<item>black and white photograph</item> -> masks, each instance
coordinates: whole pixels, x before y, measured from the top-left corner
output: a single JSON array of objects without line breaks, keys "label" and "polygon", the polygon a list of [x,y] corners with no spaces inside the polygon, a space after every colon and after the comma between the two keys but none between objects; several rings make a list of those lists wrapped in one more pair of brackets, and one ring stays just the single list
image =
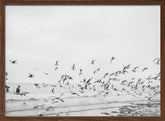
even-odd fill
[{"label": "black and white photograph", "polygon": [[160,96],[160,79],[160,28],[160,5],[21,5],[6,5],[5,8],[5,93],[5,116],[45,116],[43,117],[53,116],[113,116],[117,117],[122,116],[160,116],[161,111]]}]

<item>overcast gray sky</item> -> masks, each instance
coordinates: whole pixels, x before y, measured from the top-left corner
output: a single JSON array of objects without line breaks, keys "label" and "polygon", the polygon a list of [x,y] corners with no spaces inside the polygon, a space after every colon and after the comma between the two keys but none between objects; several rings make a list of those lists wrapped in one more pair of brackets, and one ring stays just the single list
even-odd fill
[{"label": "overcast gray sky", "polygon": [[[160,57],[160,6],[87,6],[47,6],[25,6],[7,5],[6,8],[6,70],[9,74],[9,78],[8,82],[55,82],[60,74],[72,73],[70,71],[71,66],[75,63],[78,68],[83,68],[89,76],[92,69],[99,67],[103,68],[104,72],[108,72],[120,68],[125,64],[131,63],[135,66],[138,65],[143,67],[147,65],[150,69],[150,73],[154,73],[155,69],[159,69],[152,61],[155,57]],[[54,73],[54,64],[56,60],[59,60],[60,70]],[[109,62],[112,56],[117,57],[113,67]],[[31,79],[27,78],[29,72],[36,74],[35,78]],[[96,64],[94,68],[89,64],[92,59],[96,59]],[[8,59],[17,59],[18,61],[16,65],[10,63]],[[43,72],[49,72],[50,76],[44,76]],[[34,70],[34,68],[38,68],[41,70]]]}]

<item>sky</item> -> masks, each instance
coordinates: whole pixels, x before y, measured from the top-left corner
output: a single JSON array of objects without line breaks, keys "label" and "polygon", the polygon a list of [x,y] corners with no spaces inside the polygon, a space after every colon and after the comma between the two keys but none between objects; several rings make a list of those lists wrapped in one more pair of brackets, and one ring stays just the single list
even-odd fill
[{"label": "sky", "polygon": [[[22,6],[16,5],[6,5],[6,27],[5,31],[6,51],[6,71],[9,75],[9,80],[6,82],[46,82],[48,83],[57,82],[61,74],[70,74],[74,76],[77,75],[79,67],[83,69],[85,74],[90,77],[93,70],[99,67],[102,69],[102,73],[111,72],[131,63],[133,66],[150,67],[149,74],[161,69],[154,64],[152,59],[160,57],[160,5],[144,6],[118,6],[108,5],[104,6],[102,5],[98,6],[94,5],[83,6],[77,5],[73,6],[69,5],[56,5],[46,6],[32,5],[34,6],[26,5]],[[54,71],[55,66],[54,65],[56,60],[59,60],[59,70]],[[71,72],[71,65],[76,64],[77,71]],[[116,59],[113,64],[108,63],[113,55]],[[17,60],[17,64],[11,64],[8,59]],[[28,78],[28,73],[32,73],[36,76],[31,79]],[[90,62],[94,59],[96,60],[95,65],[91,67]],[[49,72],[48,76],[44,75],[44,72]],[[75,80],[79,80],[79,76],[77,76]],[[34,68],[40,69],[38,71]]]}]

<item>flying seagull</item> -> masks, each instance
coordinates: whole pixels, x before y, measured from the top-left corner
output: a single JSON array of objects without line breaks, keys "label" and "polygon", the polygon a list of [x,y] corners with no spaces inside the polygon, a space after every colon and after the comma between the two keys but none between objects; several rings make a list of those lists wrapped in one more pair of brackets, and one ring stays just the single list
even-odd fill
[{"label": "flying seagull", "polygon": [[114,58],[113,55],[110,61],[111,64],[114,59],[115,61],[115,56]]},{"label": "flying seagull", "polygon": [[80,69],[79,75],[83,74],[82,71],[84,70]]},{"label": "flying seagull", "polygon": [[92,64],[94,64],[96,60],[92,60],[91,63]]},{"label": "flying seagull", "polygon": [[139,68],[138,65],[137,67],[133,67],[135,68],[131,71],[136,72],[136,69]]},{"label": "flying seagull", "polygon": [[58,68],[59,67],[55,67],[55,72]]},{"label": "flying seagull", "polygon": [[18,61],[16,60],[8,60],[13,64],[18,64],[16,62]]},{"label": "flying seagull", "polygon": [[76,93],[71,91],[71,94],[75,95],[80,96],[80,95]]},{"label": "flying seagull", "polygon": [[58,65],[59,61],[58,59],[55,63],[56,66],[59,66],[59,63]]},{"label": "flying seagull", "polygon": [[32,78],[35,76],[33,74],[29,73],[29,76],[27,77]]},{"label": "flying seagull", "polygon": [[57,97],[52,100],[56,100],[55,99],[62,101],[60,102],[64,102],[64,100],[58,97]]},{"label": "flying seagull", "polygon": [[160,65],[160,58],[155,58],[153,61],[155,64]]},{"label": "flying seagull", "polygon": [[49,75],[49,73],[45,72],[44,73],[45,75]]},{"label": "flying seagull", "polygon": [[149,68],[145,67],[142,71],[143,72]]},{"label": "flying seagull", "polygon": [[39,85],[40,84],[34,83],[34,84],[37,88]]},{"label": "flying seagull", "polygon": [[95,76],[96,72],[100,71],[100,68],[97,68],[93,73]]},{"label": "flying seagull", "polygon": [[73,70],[75,70],[76,66],[75,68],[75,64],[73,64],[72,69]]}]

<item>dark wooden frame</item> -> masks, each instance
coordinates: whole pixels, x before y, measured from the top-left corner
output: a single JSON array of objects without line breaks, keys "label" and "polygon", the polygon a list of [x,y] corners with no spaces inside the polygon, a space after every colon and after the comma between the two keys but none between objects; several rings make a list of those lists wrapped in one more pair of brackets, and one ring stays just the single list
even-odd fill
[{"label": "dark wooden frame", "polygon": [[[165,41],[165,0],[0,0],[0,121],[125,121],[165,121]],[[5,117],[5,5],[54,5],[52,4],[61,5],[160,5],[161,7],[161,116],[159,117]]]}]

